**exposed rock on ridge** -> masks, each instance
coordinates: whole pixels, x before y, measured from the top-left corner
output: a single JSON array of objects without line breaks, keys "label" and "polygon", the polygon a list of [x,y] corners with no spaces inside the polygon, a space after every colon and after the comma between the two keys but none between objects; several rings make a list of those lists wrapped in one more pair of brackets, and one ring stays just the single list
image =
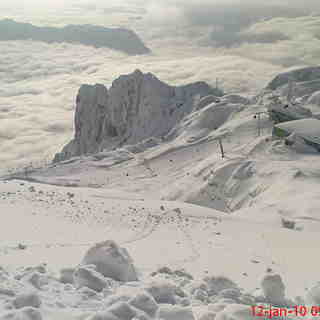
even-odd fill
[{"label": "exposed rock on ridge", "polygon": [[304,82],[315,81],[320,80],[320,67],[318,66],[316,67],[309,67],[296,69],[288,72],[281,73],[274,78],[267,86],[266,89],[275,90],[281,87],[286,84],[290,81],[299,82]]},{"label": "exposed rock on ridge", "polygon": [[54,161],[61,161],[73,157],[112,149],[127,144],[134,144],[150,137],[163,137],[186,115],[193,111],[201,98],[210,94],[220,94],[203,81],[177,87],[169,86],[150,73],[145,74],[138,70],[130,74],[121,76],[113,82],[109,90],[101,84],[91,85],[82,85],[77,95],[75,117],[75,138],[65,146],[62,151],[56,155]]}]

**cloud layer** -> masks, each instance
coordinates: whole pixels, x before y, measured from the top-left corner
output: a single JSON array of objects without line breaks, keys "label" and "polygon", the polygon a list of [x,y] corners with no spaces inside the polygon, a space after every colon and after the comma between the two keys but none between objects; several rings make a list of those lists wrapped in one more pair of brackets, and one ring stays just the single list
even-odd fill
[{"label": "cloud layer", "polygon": [[[0,79],[0,163],[10,166],[45,157],[52,157],[71,137],[73,133],[73,115],[77,90],[82,83],[102,83],[110,86],[111,82],[121,74],[129,73],[138,68],[146,72],[153,72],[161,79],[172,84],[181,84],[201,80],[207,81],[214,84],[216,76],[220,78],[226,90],[240,91],[255,90],[262,87],[280,68],[269,65],[265,74],[266,64],[252,61],[240,57],[215,55],[213,51],[199,50],[197,55],[192,55],[194,48],[185,48],[184,55],[180,52],[162,52],[158,55],[141,57],[130,57],[115,51],[63,44],[51,45],[39,42],[25,41],[16,42],[0,42],[0,50],[5,58],[0,63],[0,68],[5,76]],[[252,68],[248,68],[249,63]]]},{"label": "cloud layer", "polygon": [[[213,84],[218,76],[225,90],[233,92],[246,92],[253,93],[260,89],[276,74],[287,68],[318,63],[320,56],[320,19],[316,14],[312,17],[306,15],[319,9],[319,3],[309,0],[308,13],[296,0],[290,0],[290,9],[279,17],[279,13],[262,19],[261,10],[254,4],[258,1],[241,1],[241,8],[235,9],[240,1],[216,0],[189,0],[188,2],[164,0],[158,1],[149,1],[147,6],[139,0],[130,1],[128,6],[124,0],[112,3],[100,0],[92,1],[69,1],[67,8],[64,1],[57,1],[50,8],[45,6],[43,0],[36,10],[21,11],[21,0],[10,0],[10,4],[17,1],[17,6],[9,5],[9,1],[1,2],[0,7],[8,6],[7,17],[36,24],[44,24],[61,25],[71,23],[94,23],[106,26],[117,24],[133,28],[153,51],[152,55],[130,57],[122,53],[103,48],[98,49],[78,45],[64,44],[50,44],[28,41],[16,41],[0,42],[0,50],[2,57],[0,61],[0,167],[12,167],[46,158],[50,159],[73,136],[73,117],[76,93],[82,83],[102,83],[109,86],[115,78],[124,73],[129,73],[138,68],[145,72],[153,72],[161,79],[174,85],[203,80]],[[217,27],[229,33],[230,38],[220,36],[221,40],[218,45],[213,35]],[[246,23],[248,15],[239,14],[244,8],[249,12],[256,12],[254,21]],[[227,26],[223,19],[218,19],[218,11],[225,8],[224,14],[231,18]],[[285,7],[285,1],[271,1],[270,6],[279,3]]]}]

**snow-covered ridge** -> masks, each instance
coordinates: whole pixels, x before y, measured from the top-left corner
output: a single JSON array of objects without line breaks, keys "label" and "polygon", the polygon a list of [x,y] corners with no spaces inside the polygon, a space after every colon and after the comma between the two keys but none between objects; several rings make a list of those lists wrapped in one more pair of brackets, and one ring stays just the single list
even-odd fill
[{"label": "snow-covered ridge", "polygon": [[[151,75],[138,72],[115,80],[109,91],[102,85],[82,86],[77,98],[76,137],[65,149],[78,156],[31,171],[26,170],[0,179],[0,211],[6,214],[0,225],[0,320],[70,320],[160,320],[234,320],[253,319],[251,306],[263,304],[285,307],[319,305],[319,271],[317,260],[320,221],[319,216],[319,153],[306,147],[306,138],[320,135],[318,121],[314,116],[319,108],[319,91],[302,98],[300,91],[294,92],[290,106],[287,94],[280,90],[260,94],[259,102],[235,95],[226,95],[220,98],[208,95],[204,84],[191,85],[184,89],[172,88]],[[167,119],[162,113],[180,100],[167,98],[168,91],[180,96],[189,91],[191,102],[180,106]],[[142,102],[145,95],[153,100],[152,108]],[[285,118],[275,119],[268,108]],[[161,140],[163,126],[170,132]],[[50,272],[61,270],[60,278]],[[219,141],[223,144],[224,154],[222,158]],[[204,88],[204,97],[200,98],[199,89]],[[275,127],[286,132],[274,134]],[[80,156],[80,151],[93,154]],[[310,83],[303,82],[308,90]]]},{"label": "snow-covered ridge", "polygon": [[95,153],[103,150],[121,146],[125,144],[136,144],[150,137],[163,138],[185,116],[195,109],[197,103],[203,96],[220,93],[204,82],[198,82],[182,86],[173,87],[161,81],[149,72],[145,74],[137,70],[130,74],[121,76],[113,82],[109,91],[103,84],[89,85],[82,85],[77,95],[75,117],[75,135],[73,140],[63,148],[62,152],[56,155],[55,161],[60,161],[72,157],[90,153]]},{"label": "snow-covered ridge", "polygon": [[268,89],[274,90],[286,84],[290,81],[301,82],[307,82],[311,81],[320,80],[320,67],[318,66],[316,67],[312,67],[300,68],[287,72],[281,73],[274,78],[267,86],[267,90]]}]

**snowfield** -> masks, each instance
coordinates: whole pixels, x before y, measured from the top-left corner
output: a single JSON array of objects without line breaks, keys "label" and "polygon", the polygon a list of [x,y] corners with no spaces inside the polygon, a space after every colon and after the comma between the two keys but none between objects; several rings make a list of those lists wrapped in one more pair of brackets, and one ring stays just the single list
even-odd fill
[{"label": "snowfield", "polygon": [[[151,137],[136,144],[123,144],[118,148],[75,157],[40,168],[7,175],[0,180],[0,212],[2,216],[0,227],[0,319],[70,319],[97,320],[162,319],[169,320],[254,319],[250,306],[261,304],[280,306],[287,308],[297,305],[316,305],[320,302],[318,249],[319,245],[320,171],[319,154],[295,148],[271,136],[273,125],[268,116],[255,117],[257,111],[266,111],[266,106],[250,102],[243,97],[232,95],[216,100],[212,98],[203,99],[173,127],[165,138]],[[224,156],[222,158],[219,140],[223,146]]]}]

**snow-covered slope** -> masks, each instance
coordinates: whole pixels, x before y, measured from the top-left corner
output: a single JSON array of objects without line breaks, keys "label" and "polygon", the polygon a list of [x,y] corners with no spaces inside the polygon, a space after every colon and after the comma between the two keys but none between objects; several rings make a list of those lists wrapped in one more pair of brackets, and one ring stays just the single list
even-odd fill
[{"label": "snow-covered slope", "polygon": [[[0,225],[0,265],[4,268],[1,272],[0,301],[1,319],[47,319],[118,319],[210,319],[219,318],[246,319],[253,318],[250,306],[265,303],[291,305],[318,304],[319,287],[309,290],[318,280],[319,207],[319,153],[299,150],[272,136],[273,124],[267,113],[268,93],[250,103],[248,99],[236,95],[203,99],[197,104],[186,98],[185,111],[179,111],[166,123],[161,111],[162,103],[167,103],[168,93],[177,90],[160,83],[156,78],[136,72],[118,80],[109,91],[100,85],[82,87],[78,99],[76,119],[76,148],[66,147],[70,153],[65,160],[34,171],[23,170],[0,181],[0,212],[7,214]],[[120,282],[116,279],[102,276],[100,267],[80,265],[85,255],[97,242],[105,242],[97,247],[105,249],[111,266],[132,262],[137,271],[138,281]],[[146,104],[134,114],[136,100],[128,100],[130,88],[126,83],[122,101],[120,85],[127,81],[135,85],[134,79],[140,79],[145,88],[158,103],[155,110],[148,110]],[[106,133],[100,145],[94,143],[100,119],[105,123],[100,132],[110,132],[110,122],[129,140],[121,142],[121,148],[110,149],[120,143],[120,138]],[[56,272],[64,268],[62,281]],[[145,131],[138,125],[139,121],[146,124]],[[108,107],[108,116],[99,105]],[[26,292],[36,295],[19,297]],[[198,93],[199,85],[191,92]],[[307,121],[310,126],[318,121]],[[28,307],[19,309],[21,303]],[[40,263],[47,263],[44,270]],[[292,301],[298,295],[303,297]]]},{"label": "snow-covered slope", "polygon": [[[20,294],[34,292],[41,298],[42,306],[38,309],[46,319],[60,319],[59,315],[65,315],[66,319],[84,319],[94,311],[105,310],[107,299],[118,293],[117,285],[125,288],[127,284],[113,284],[111,290],[99,293],[69,285],[62,285],[57,278],[57,270],[64,268],[75,268],[81,261],[87,250],[97,242],[107,239],[112,239],[128,250],[139,273],[139,282],[127,286],[142,287],[152,280],[150,273],[164,266],[174,270],[184,269],[197,280],[193,285],[197,286],[207,276],[224,275],[234,280],[247,294],[260,295],[254,291],[268,268],[281,274],[287,288],[287,294],[290,298],[303,293],[305,287],[311,287],[317,277],[318,269],[315,264],[304,265],[304,274],[300,278],[302,260],[312,260],[317,247],[318,237],[317,233],[306,233],[289,230],[265,221],[254,222],[247,219],[229,215],[210,209],[174,201],[161,201],[140,198],[135,194],[88,188],[69,188],[15,181],[1,184],[1,211],[10,213],[0,228],[1,239],[0,262],[3,268],[1,289],[11,290],[12,294],[0,295],[0,301],[4,309]],[[192,297],[192,310],[196,314],[197,308],[210,311],[210,304]],[[47,271],[43,273],[38,271],[42,263]],[[167,276],[169,281],[173,281],[174,276]],[[215,302],[212,296],[211,305]]]}]

